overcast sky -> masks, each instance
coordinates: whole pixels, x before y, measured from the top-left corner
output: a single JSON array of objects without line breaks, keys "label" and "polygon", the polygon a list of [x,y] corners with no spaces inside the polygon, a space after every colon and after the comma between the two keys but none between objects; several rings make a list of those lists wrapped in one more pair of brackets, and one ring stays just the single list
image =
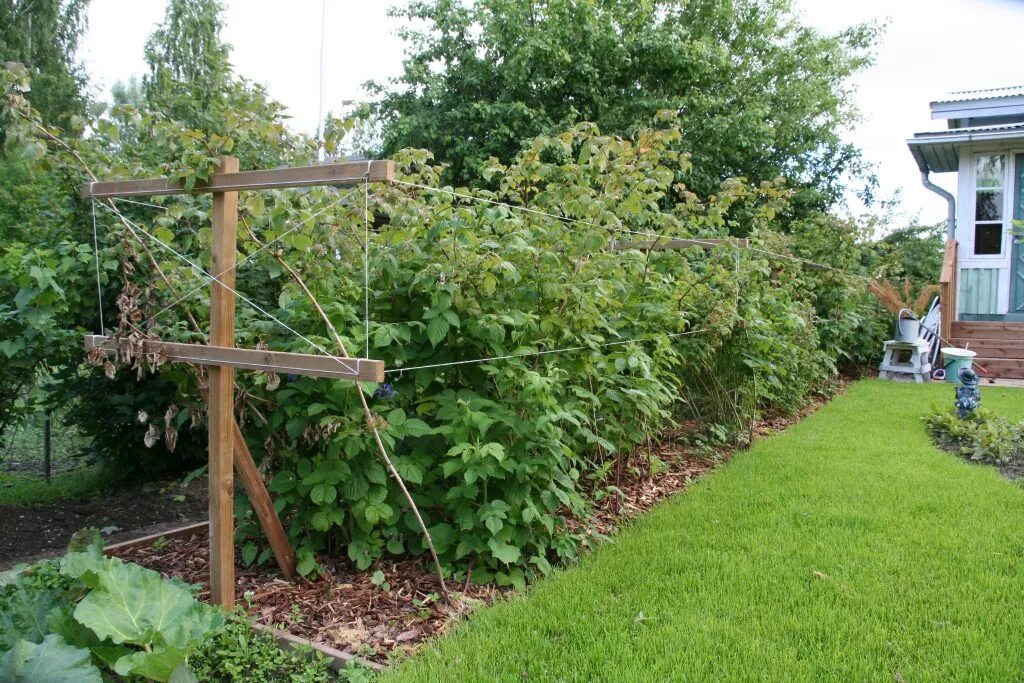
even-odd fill
[{"label": "overcast sky", "polygon": [[[807,23],[828,32],[862,21],[887,22],[875,65],[856,79],[857,101],[864,118],[848,136],[877,167],[881,197],[902,193],[902,214],[935,223],[945,218],[945,202],[920,186],[919,174],[904,141],[915,132],[942,128],[944,121],[930,121],[928,103],[948,91],[1023,84],[1024,74],[1019,47],[1024,21],[1024,0],[860,0],[851,3],[834,0],[794,0]],[[321,0],[227,0],[225,39],[233,46],[232,61],[239,73],[267,85],[271,95],[289,107],[295,129],[312,132],[317,126],[320,88],[320,33],[322,9],[326,20],[324,108],[337,111],[344,101],[364,99],[361,84],[370,79],[383,80],[400,73],[403,44],[394,34],[397,23],[387,16],[388,0],[326,0],[324,11]],[[148,34],[163,17],[164,0],[93,0],[82,53],[92,80],[105,94],[116,81],[144,73],[143,45]],[[935,176],[938,183],[953,189],[955,173]]]}]

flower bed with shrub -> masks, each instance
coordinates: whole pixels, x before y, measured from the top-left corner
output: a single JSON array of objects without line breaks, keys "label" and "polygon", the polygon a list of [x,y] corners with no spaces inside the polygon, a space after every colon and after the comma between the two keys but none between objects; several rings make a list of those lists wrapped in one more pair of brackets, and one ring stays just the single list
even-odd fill
[{"label": "flower bed with shrub", "polygon": [[983,408],[978,408],[965,418],[960,418],[954,409],[935,409],[923,418],[928,432],[941,449],[958,455],[969,461],[997,465],[1003,473],[1012,478],[1024,478],[1024,421],[1014,421]]}]

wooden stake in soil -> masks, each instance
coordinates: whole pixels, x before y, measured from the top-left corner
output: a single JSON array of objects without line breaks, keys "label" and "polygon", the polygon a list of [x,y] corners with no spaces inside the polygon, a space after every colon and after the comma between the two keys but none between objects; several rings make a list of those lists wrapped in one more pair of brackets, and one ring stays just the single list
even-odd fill
[{"label": "wooden stake in soil", "polygon": [[[208,395],[210,550],[211,593],[212,601],[230,610],[234,603],[234,548],[233,481],[234,423],[233,404],[234,370],[231,366],[210,366]],[[235,298],[234,294],[237,232],[237,191],[213,193],[212,247],[211,272],[221,276],[211,283],[210,306],[210,344],[219,347],[234,347]],[[238,158],[221,157],[221,170],[227,173],[238,172]]]}]

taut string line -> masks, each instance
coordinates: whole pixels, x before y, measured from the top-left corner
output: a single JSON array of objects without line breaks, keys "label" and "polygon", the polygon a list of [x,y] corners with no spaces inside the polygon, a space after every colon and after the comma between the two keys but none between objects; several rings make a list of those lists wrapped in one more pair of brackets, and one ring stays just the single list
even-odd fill
[{"label": "taut string line", "polygon": [[582,345],[539,351],[527,352],[484,358],[396,368],[385,370],[385,374],[398,373],[417,370],[473,364],[481,364],[499,360],[518,358],[524,358],[584,350],[593,350],[599,348],[636,343],[640,343],[653,340],[698,334],[709,330],[711,328],[700,328],[695,330],[673,333],[660,333],[646,337],[629,339],[590,345]]},{"label": "taut string line", "polygon": [[[563,216],[535,209],[450,190],[407,181],[392,179],[393,184],[417,188],[468,200],[499,206],[518,211],[542,216],[563,222],[587,225],[605,230],[660,239],[685,239],[704,246],[723,246],[721,243],[681,236],[673,237],[651,232],[630,230],[619,226],[605,225],[591,221]],[[852,277],[873,281],[879,279],[788,254],[784,254],[748,245],[747,249],[761,253],[844,274]]]},{"label": "taut string line", "polygon": [[[151,240],[208,278],[207,282],[216,281],[251,307],[326,356],[333,359],[345,368],[351,374],[358,375],[361,359],[347,359],[356,363],[355,369],[342,358],[328,352],[325,348],[294,329],[261,307],[243,294],[225,283],[179,252],[126,217],[120,217]],[[116,210],[103,204],[104,208],[113,213]]]},{"label": "taut string line", "polygon": [[[313,214],[299,221],[291,228],[281,235],[269,241],[253,252],[249,254],[232,266],[217,274],[215,279],[220,282],[219,278],[231,271],[236,270],[274,243],[281,240],[305,224],[314,220],[360,189],[357,187],[333,200],[325,207]],[[205,279],[203,282],[157,312],[141,324],[144,328],[164,313],[175,307],[211,283],[213,279]],[[115,201],[121,201],[139,205],[165,209],[168,207],[125,199],[115,199]]]}]

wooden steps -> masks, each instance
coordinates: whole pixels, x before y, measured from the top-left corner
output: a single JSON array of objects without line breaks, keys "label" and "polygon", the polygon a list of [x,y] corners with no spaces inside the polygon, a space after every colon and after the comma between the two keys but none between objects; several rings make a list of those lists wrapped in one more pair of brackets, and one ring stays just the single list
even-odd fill
[{"label": "wooden steps", "polygon": [[975,365],[987,371],[979,373],[984,377],[997,377],[1019,379],[1024,379],[1024,323],[984,322],[953,322],[951,331],[952,335],[950,340],[955,346],[976,351]]}]

